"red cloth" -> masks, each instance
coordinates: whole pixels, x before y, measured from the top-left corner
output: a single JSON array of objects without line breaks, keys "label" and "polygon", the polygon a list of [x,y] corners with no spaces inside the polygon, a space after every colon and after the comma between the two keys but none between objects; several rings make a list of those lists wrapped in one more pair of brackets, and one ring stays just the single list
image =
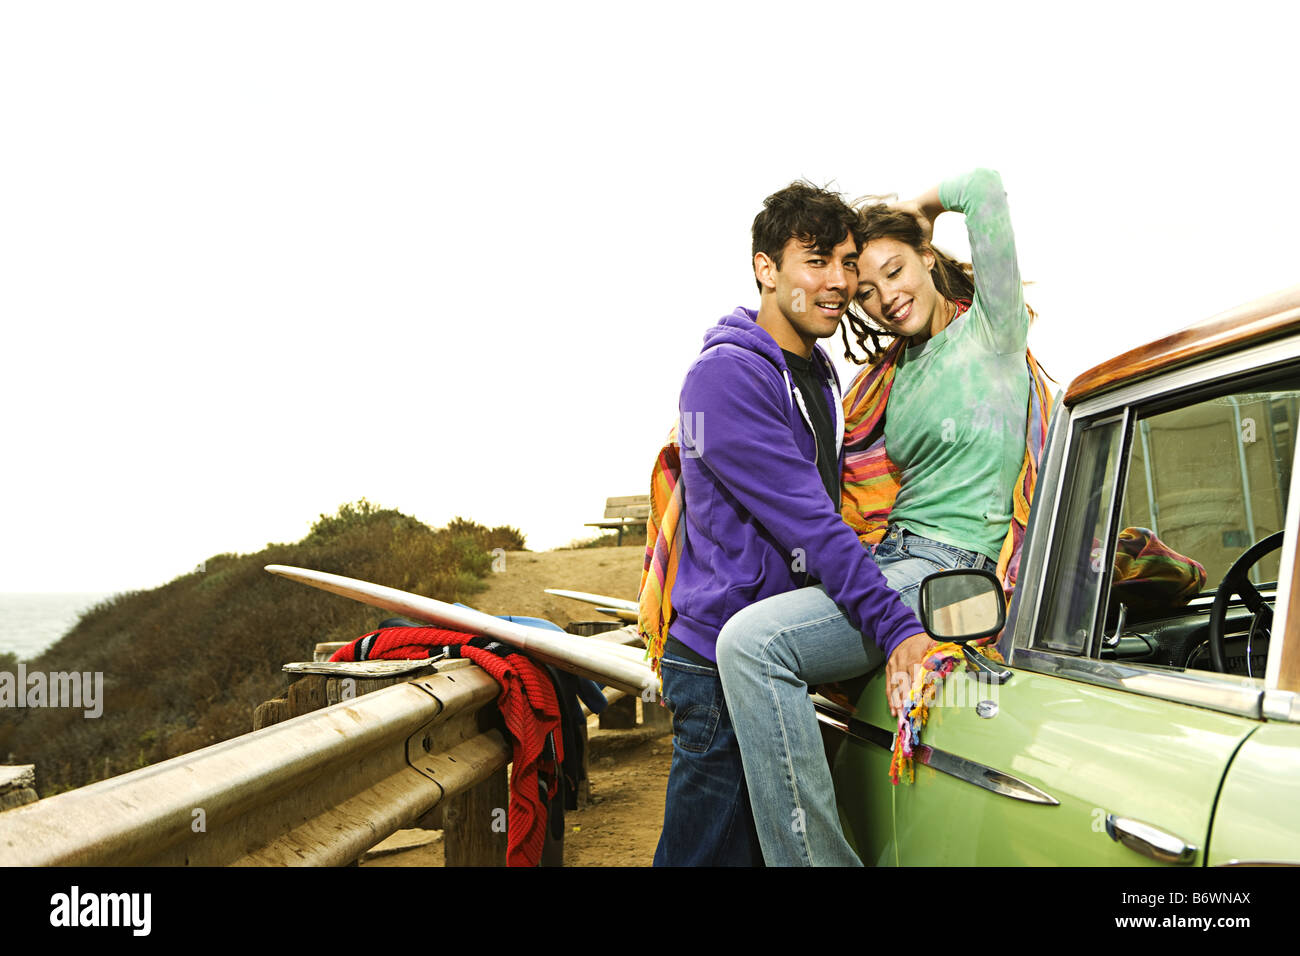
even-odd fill
[{"label": "red cloth", "polygon": [[[558,767],[564,759],[559,704],[549,677],[533,661],[500,642],[470,634],[430,627],[391,627],[366,634],[335,652],[330,661],[348,661],[382,659],[421,659],[429,656],[432,647],[452,646],[490,674],[500,685],[498,704],[513,740],[510,805],[508,810],[507,863],[511,866],[536,866],[540,863],[547,825],[547,800],[555,795],[558,784]],[[548,736],[553,746],[551,754],[546,753]]]}]

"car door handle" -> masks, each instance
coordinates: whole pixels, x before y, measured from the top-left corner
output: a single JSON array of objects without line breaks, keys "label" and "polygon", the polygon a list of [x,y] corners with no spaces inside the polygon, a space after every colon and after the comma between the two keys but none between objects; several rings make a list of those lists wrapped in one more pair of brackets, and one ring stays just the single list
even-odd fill
[{"label": "car door handle", "polygon": [[1108,814],[1106,820],[1106,832],[1113,840],[1142,855],[1158,862],[1178,864],[1190,864],[1195,860],[1197,848],[1173,834],[1151,825],[1131,819]]}]

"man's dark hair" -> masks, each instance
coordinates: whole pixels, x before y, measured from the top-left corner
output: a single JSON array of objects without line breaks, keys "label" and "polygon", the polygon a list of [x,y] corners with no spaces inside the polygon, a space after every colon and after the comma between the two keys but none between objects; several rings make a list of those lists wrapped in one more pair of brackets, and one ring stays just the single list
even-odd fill
[{"label": "man's dark hair", "polygon": [[[851,234],[861,249],[862,245],[858,215],[838,194],[803,181],[797,181],[764,199],[764,207],[753,220],[751,258],[761,251],[773,260],[779,270],[782,266],[782,254],[787,243],[792,237],[821,254],[828,254]],[[760,292],[763,284],[757,282]]]}]

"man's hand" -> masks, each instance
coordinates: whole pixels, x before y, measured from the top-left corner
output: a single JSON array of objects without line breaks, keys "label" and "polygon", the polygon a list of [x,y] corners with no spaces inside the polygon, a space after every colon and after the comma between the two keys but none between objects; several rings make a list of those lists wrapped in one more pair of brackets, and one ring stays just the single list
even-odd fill
[{"label": "man's hand", "polygon": [[911,687],[921,680],[923,672],[922,661],[926,654],[938,644],[925,633],[918,633],[906,639],[897,646],[886,663],[886,682],[891,714],[896,718],[903,712]]}]

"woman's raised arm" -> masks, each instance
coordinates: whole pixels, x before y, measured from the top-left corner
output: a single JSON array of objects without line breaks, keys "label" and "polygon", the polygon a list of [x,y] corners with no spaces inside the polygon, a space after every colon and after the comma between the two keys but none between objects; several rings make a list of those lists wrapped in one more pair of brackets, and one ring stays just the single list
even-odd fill
[{"label": "woman's raised arm", "polygon": [[945,209],[964,213],[969,238],[977,304],[982,306],[979,318],[987,323],[987,330],[997,351],[1004,353],[1025,351],[1029,322],[1006,194],[999,173],[986,169],[977,169],[969,173],[947,180],[939,185],[938,194]]},{"label": "woman's raised arm", "polygon": [[965,216],[974,273],[975,295],[971,319],[980,324],[992,347],[1001,353],[1022,352],[1026,347],[1029,322],[1006,195],[999,173],[986,169],[977,170],[949,179],[909,202],[896,205],[917,217],[924,230],[932,229],[934,221],[942,211],[960,212]]}]

